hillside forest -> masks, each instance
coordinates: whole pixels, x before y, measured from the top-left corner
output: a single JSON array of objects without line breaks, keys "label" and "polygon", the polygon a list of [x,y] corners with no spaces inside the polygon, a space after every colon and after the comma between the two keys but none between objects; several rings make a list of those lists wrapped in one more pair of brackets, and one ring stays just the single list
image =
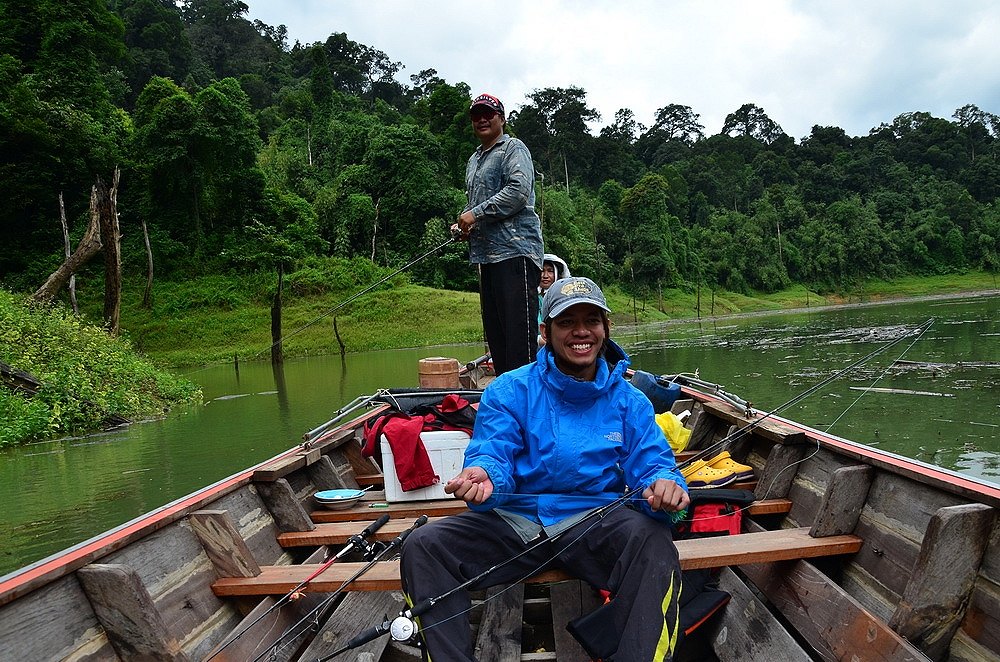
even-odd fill
[{"label": "hillside forest", "polygon": [[[0,283],[14,291],[33,292],[64,259],[59,198],[75,245],[87,225],[91,188],[121,172],[117,198],[125,275],[142,277],[148,271],[144,226],[157,279],[178,280],[218,273],[271,272],[302,283],[330,262],[395,268],[448,240],[447,227],[463,207],[465,161],[477,145],[466,113],[473,92],[468,82],[443,80],[433,68],[409,74],[388,54],[336,32],[320,43],[293,42],[285,27],[248,20],[248,6],[238,0],[1,0],[0,5],[0,181],[8,199],[0,208]],[[1000,118],[968,102],[945,119],[914,109],[853,137],[837,126],[814,126],[808,136],[792,137],[752,99],[730,112],[719,134],[706,135],[697,110],[666,97],[651,126],[643,126],[626,107],[603,119],[580,87],[533,89],[521,107],[508,108],[508,132],[524,140],[533,153],[546,250],[565,257],[574,271],[641,297],[669,288],[772,292],[797,283],[819,291],[849,291],[871,277],[1000,270]],[[477,283],[462,244],[453,244],[411,269],[414,283],[473,292]]]}]

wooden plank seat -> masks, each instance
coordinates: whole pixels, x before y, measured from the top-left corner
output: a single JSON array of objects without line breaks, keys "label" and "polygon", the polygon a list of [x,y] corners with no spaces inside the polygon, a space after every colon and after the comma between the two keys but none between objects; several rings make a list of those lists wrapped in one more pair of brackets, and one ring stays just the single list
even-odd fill
[{"label": "wooden plank seat", "polygon": [[310,513],[312,520],[317,523],[360,521],[369,521],[377,519],[384,514],[389,514],[391,518],[413,518],[426,513],[430,518],[457,514],[468,509],[464,501],[452,498],[436,500],[386,503],[384,492],[369,492],[365,498],[350,507],[334,510],[319,508]]},{"label": "wooden plank seat", "polygon": [[[863,540],[855,535],[809,536],[809,526],[728,536],[682,540],[676,542],[682,569],[698,569],[809,558],[854,553],[860,550]],[[320,567],[315,564],[263,566],[255,577],[232,577],[219,579],[213,585],[213,591],[220,596],[261,595],[282,595],[298,585]],[[349,587],[354,591],[400,590],[398,561],[387,561],[377,564]],[[364,564],[358,563],[336,563],[312,581],[307,590],[319,592],[330,592],[337,589]],[[563,571],[546,571],[533,576],[528,582],[551,582],[572,579]],[[382,530],[390,526],[391,521]]]},{"label": "wooden plank seat", "polygon": [[[337,510],[319,509],[313,511],[310,515],[313,521],[317,523],[344,522],[359,522],[372,521],[384,514],[389,514],[393,518],[407,517],[414,518],[424,513],[431,517],[453,515],[467,510],[466,502],[456,499],[449,499],[428,501],[388,503],[385,507],[372,508],[370,504],[380,502],[381,498],[373,500],[363,500],[352,507]],[[793,503],[787,499],[764,499],[756,501],[747,509],[746,514],[755,515],[788,514]]]}]

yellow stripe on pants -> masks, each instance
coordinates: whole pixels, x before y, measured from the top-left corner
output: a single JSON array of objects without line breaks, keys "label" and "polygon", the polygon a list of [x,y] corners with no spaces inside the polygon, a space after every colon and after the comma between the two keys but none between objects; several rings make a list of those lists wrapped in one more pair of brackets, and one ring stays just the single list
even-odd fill
[{"label": "yellow stripe on pants", "polygon": [[[663,614],[663,628],[654,653],[653,662],[659,662],[672,655],[677,642],[679,627],[679,614],[680,584],[678,587],[676,599],[673,594],[675,585],[676,573],[672,573],[670,584],[661,604],[661,610]],[[674,611],[674,617],[673,628],[670,627],[667,621],[667,613],[672,604]]]}]

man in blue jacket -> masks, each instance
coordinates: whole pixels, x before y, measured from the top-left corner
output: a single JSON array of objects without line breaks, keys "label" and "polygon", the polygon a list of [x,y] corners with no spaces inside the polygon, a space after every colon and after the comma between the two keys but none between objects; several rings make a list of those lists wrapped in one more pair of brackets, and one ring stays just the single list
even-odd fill
[{"label": "man in blue jacket", "polygon": [[[670,660],[678,632],[679,564],[671,533],[671,514],[684,510],[689,503],[686,486],[646,397],[622,378],[629,361],[621,349],[609,339],[608,305],[598,286],[586,278],[569,278],[556,281],[543,298],[541,332],[546,341],[533,363],[498,377],[483,393],[463,472],[449,481],[444,489],[469,503],[470,511],[416,529],[404,543],[401,566],[403,586],[412,605],[441,595],[503,561],[525,553],[472,587],[477,589],[512,582],[548,567],[560,567],[594,586],[609,589],[614,597],[606,610],[620,641],[612,659],[629,662]],[[468,615],[470,600],[467,591],[459,591],[438,602],[420,618],[419,629],[426,645],[425,658],[436,662],[474,660]],[[586,515],[614,500],[630,488],[645,488],[629,507],[613,508],[598,518]]]}]

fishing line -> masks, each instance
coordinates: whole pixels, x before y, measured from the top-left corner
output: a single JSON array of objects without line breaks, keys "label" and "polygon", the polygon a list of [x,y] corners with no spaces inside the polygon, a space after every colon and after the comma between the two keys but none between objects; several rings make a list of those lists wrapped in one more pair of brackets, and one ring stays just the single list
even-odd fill
[{"label": "fishing line", "polygon": [[[646,501],[642,499],[635,499],[631,498],[625,499],[624,495],[608,505],[609,509],[597,518],[578,536],[563,548],[555,552],[547,559],[536,565],[536,567],[491,596],[490,600],[495,599],[518,584],[529,578],[554,561],[563,553],[581,541],[593,528],[597,526],[603,517],[629,501]],[[425,632],[440,626],[449,621],[471,612],[474,608],[470,607],[441,620],[435,624],[421,629]],[[562,531],[557,535],[539,542],[535,545],[540,547],[543,542],[554,543],[562,534],[574,529],[575,525]],[[443,599],[463,587],[461,585],[447,594],[441,596],[438,600]],[[534,546],[527,549],[516,557],[512,557],[511,561],[532,550]],[[492,568],[486,572],[491,572],[503,566],[499,565]],[[583,523],[582,519],[577,524]]]},{"label": "fishing line", "polygon": [[[827,432],[866,395],[871,391],[879,381],[881,381],[891,368],[894,363],[899,361],[906,355],[916,342],[920,340],[925,332],[931,327],[929,323],[913,340],[894,361],[892,364],[887,365],[884,369],[866,389],[861,392],[857,399],[853,402],[832,422],[824,428]],[[928,322],[933,322],[933,318]]]},{"label": "fishing line", "polygon": [[[394,629],[399,620],[407,621],[400,629],[411,636],[418,632],[412,621],[432,608],[435,604],[480,581],[492,573],[541,547],[541,545],[553,543],[585,521],[594,520],[588,527],[566,546],[535,566],[531,571],[492,596],[487,601],[498,597],[518,583],[531,576],[558,558],[561,553],[584,538],[597,524],[597,520],[631,500],[646,488],[640,487],[628,491],[605,506],[597,508],[583,516],[577,523],[549,538],[543,539],[436,597],[425,599],[405,610],[392,622],[386,621],[359,634],[335,652],[317,661],[323,662],[385,634]],[[801,401],[821,388],[857,368],[913,334],[912,331],[873,351],[756,419],[746,426],[700,452],[688,460],[678,465],[680,469],[747,434],[769,418]],[[436,624],[422,629],[429,630],[472,611],[472,606],[442,619]],[[905,354],[933,322],[932,318],[915,329],[916,337],[901,355]],[[798,462],[789,465],[781,470],[794,466]],[[713,519],[718,516],[701,518]]]},{"label": "fishing line", "polygon": [[[551,544],[586,521],[595,520],[582,534],[560,551],[564,551],[581,540],[596,524],[598,520],[622,505],[643,491],[646,487],[640,487],[628,491],[610,503],[586,513],[578,522],[550,537],[544,538],[520,551],[516,554],[495,564],[486,570],[443,593],[431,598],[426,598],[400,613],[398,617],[391,622],[387,620],[360,633],[339,649],[325,657],[319,659],[315,662],[325,662],[345,652],[379,637],[391,631],[395,623],[401,619],[413,624],[413,620],[434,607],[437,603],[466,588],[480,581],[492,573],[526,555],[546,544]],[[501,595],[512,586],[535,574],[546,565],[558,557],[558,553],[536,566],[519,580],[511,584],[488,599],[483,604]],[[470,612],[472,606],[456,613],[439,622],[439,624]],[[418,629],[411,626],[410,630],[415,635]],[[427,631],[437,625],[421,629]]]},{"label": "fishing line", "polygon": [[415,529],[425,524],[428,520],[428,515],[420,515],[410,527],[402,532],[380,550],[376,556],[347,579],[332,593],[313,609],[292,625],[285,630],[275,643],[251,661],[258,662],[268,650],[272,651],[272,657],[290,645],[294,639],[286,640],[292,632],[295,637],[307,630],[295,631],[301,626],[309,621],[313,621],[308,627],[318,630],[320,625],[333,601],[353,582],[379,562],[401,547],[406,538]]},{"label": "fishing line", "polygon": [[[272,606],[242,629],[233,637],[209,656],[204,662],[208,662],[224,651],[233,643],[265,618],[299,597],[304,589],[318,576],[327,570],[334,563],[355,550],[366,551],[371,551],[372,547],[366,540],[390,520],[389,514],[384,514],[366,527],[359,533],[350,537],[342,549],[323,563],[308,577],[282,596]],[[261,639],[261,643],[273,629],[277,618]],[[254,649],[259,648],[260,644]]]},{"label": "fishing line", "polygon": [[[814,392],[826,384],[859,367],[872,358],[911,336],[914,338],[893,362],[900,360],[926,332],[936,319],[932,317],[914,329],[836,373],[765,415],[760,421],[795,403],[800,402],[806,395]],[[818,436],[815,440],[815,447],[810,454],[796,461],[790,463],[777,472],[763,494],[759,499],[766,499],[782,473],[809,460],[817,455],[822,450]],[[888,372],[892,364],[889,364],[869,387],[831,423],[825,427],[827,432]],[[723,439],[719,443],[733,437],[729,443],[736,440],[741,435],[754,426],[748,426]],[[739,507],[740,512],[746,511],[750,506]],[[698,456],[691,458],[688,462],[695,460]]]},{"label": "fishing line", "polygon": [[[337,305],[274,342],[266,348],[247,357],[251,360],[264,354],[285,341],[297,335],[323,319],[331,315],[390,279],[396,276],[440,250],[457,241],[457,237],[453,236],[440,244],[432,248],[391,273],[368,286]],[[187,375],[193,375],[212,366],[206,366]]]},{"label": "fishing line", "polygon": [[851,372],[876,356],[886,351],[914,334],[921,335],[929,328],[935,319],[931,318],[912,331],[907,333],[866,355],[822,380],[794,397],[757,418],[744,427],[739,429],[706,448],[698,451],[689,459],[679,464],[677,468],[682,469],[697,461],[714,453],[746,435],[764,422],[778,413],[800,402],[828,384]]},{"label": "fishing line", "polygon": [[[322,658],[317,662],[322,662],[384,634],[389,633],[397,619],[402,619],[409,622],[410,628],[404,628],[404,632],[416,632],[412,620],[433,607],[437,603],[458,591],[468,587],[504,566],[515,561],[545,544],[552,543],[571,530],[576,529],[574,525],[525,549],[437,597],[425,599],[401,613],[399,617],[391,623],[387,621],[360,634],[332,655]],[[779,412],[800,402],[826,385],[859,367],[915,333],[917,340],[934,323],[932,318],[914,330],[873,351],[756,419],[745,427],[731,434],[679,465],[680,469],[747,434],[766,420]],[[585,515],[577,524],[600,517],[631,500],[646,488],[637,488],[627,492],[604,507],[598,508]],[[587,529],[561,551],[536,566],[531,572],[487,599],[491,600],[501,595],[512,586],[530,576],[557,558],[560,553],[583,538],[598,522],[594,521]],[[451,615],[424,630],[428,630],[471,611],[471,607]],[[782,471],[805,460],[801,460],[784,467]],[[747,506],[739,509],[740,512],[747,510]],[[716,517],[705,517],[706,521]],[[817,453],[820,447],[817,439]],[[775,485],[773,481],[768,491]]]}]

